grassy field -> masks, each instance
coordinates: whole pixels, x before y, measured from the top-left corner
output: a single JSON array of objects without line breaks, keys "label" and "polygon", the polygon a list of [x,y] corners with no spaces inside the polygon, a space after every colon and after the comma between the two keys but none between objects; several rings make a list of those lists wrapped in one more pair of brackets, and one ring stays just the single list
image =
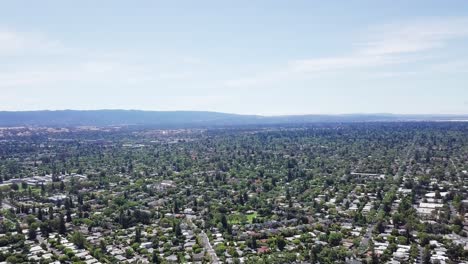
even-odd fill
[{"label": "grassy field", "polygon": [[228,216],[228,222],[231,224],[238,224],[243,222],[252,223],[255,218],[257,217],[257,213],[255,212],[256,213],[246,214],[241,214],[239,213]]}]

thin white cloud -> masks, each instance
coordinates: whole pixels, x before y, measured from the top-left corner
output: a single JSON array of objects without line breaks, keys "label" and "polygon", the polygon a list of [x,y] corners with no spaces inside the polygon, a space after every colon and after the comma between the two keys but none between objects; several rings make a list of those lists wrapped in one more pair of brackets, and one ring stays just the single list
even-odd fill
[{"label": "thin white cloud", "polygon": [[323,73],[325,72],[375,68],[385,66],[402,64],[412,62],[423,59],[428,52],[439,48],[443,48],[447,46],[451,40],[468,37],[468,18],[439,18],[437,19],[424,19],[412,22],[388,24],[371,29],[366,38],[357,45],[347,54],[340,56],[334,56],[290,61],[274,72],[260,73],[253,77],[241,78],[226,81],[225,85],[229,87],[240,87],[273,83],[290,78],[300,78],[312,73]]},{"label": "thin white cloud", "polygon": [[94,85],[99,84],[106,84],[110,85],[115,84],[119,85],[123,84],[128,85],[143,84],[147,85],[163,81],[180,80],[185,80],[194,76],[188,72],[179,72],[163,71],[152,65],[144,65],[132,64],[107,60],[93,60],[91,61],[77,62],[73,64],[59,65],[43,65],[39,70],[35,67],[28,69],[17,69],[0,72],[0,89],[31,87],[43,87],[52,86],[56,84],[62,84],[65,88],[68,84],[77,82],[90,84]]},{"label": "thin white cloud", "polygon": [[9,56],[25,55],[38,54],[36,55],[45,54],[54,54],[61,53],[65,51],[64,47],[59,41],[48,38],[43,35],[36,33],[19,32],[5,29],[0,29],[0,57]]},{"label": "thin white cloud", "polygon": [[453,18],[443,19],[439,18],[437,19],[430,19],[416,21],[409,23],[398,23],[388,24],[373,30],[374,36],[365,43],[363,48],[359,53],[375,55],[388,55],[405,53],[420,52],[443,47],[449,41],[460,37],[464,37],[468,35],[468,18]]},{"label": "thin white cloud", "polygon": [[[138,56],[121,51],[106,50],[102,52],[98,50],[86,50],[81,48],[65,46],[62,42],[40,33],[21,32],[0,27],[0,58],[3,62],[0,66],[0,89],[46,87],[56,84],[62,84],[66,86],[71,82],[85,82],[91,84],[102,83],[131,84],[188,78],[192,75],[186,71],[166,69],[159,64],[139,63],[131,60]],[[179,64],[191,64],[200,62],[193,57],[184,57]],[[139,56],[143,56],[140,52]]]},{"label": "thin white cloud", "polygon": [[436,63],[432,65],[428,66],[428,70],[433,71],[431,72],[450,73],[468,73],[468,59],[463,60],[459,59],[455,59],[457,60],[453,60],[446,62]]},{"label": "thin white cloud", "polygon": [[0,89],[48,87],[58,83],[65,87],[71,82],[77,82],[93,84],[140,84],[145,83],[149,84],[161,81],[176,80],[181,80],[193,77],[193,74],[185,69],[180,69],[180,65],[192,65],[201,61],[197,58],[188,56],[177,58],[168,61],[170,65],[160,60],[153,64],[142,60],[148,54],[127,51],[107,49],[103,51],[98,49],[88,50],[81,47],[68,46],[50,36],[37,32],[24,32],[0,27],[0,58],[3,62],[0,66]]},{"label": "thin white cloud", "polygon": [[291,71],[296,72],[320,72],[334,70],[338,70],[350,68],[360,68],[372,66],[379,66],[393,64],[401,62],[401,58],[383,56],[381,55],[377,55],[365,56],[357,54],[352,54],[348,56],[338,57],[331,57],[315,59],[298,60],[289,63],[289,67]]}]

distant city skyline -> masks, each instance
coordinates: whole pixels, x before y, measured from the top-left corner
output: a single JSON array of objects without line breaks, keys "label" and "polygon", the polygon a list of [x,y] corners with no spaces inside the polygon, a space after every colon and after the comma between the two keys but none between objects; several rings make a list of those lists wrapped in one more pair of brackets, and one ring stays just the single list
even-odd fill
[{"label": "distant city skyline", "polygon": [[3,2],[0,6],[0,111],[49,110],[133,109],[163,111],[190,110],[245,114],[271,115],[372,113],[418,114],[468,114],[468,1],[246,1],[75,1],[19,1]]}]

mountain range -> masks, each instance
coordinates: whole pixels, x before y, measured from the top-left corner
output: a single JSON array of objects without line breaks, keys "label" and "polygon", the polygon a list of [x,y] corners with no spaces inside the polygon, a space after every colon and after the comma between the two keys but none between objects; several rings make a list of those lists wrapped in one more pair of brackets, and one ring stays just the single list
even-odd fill
[{"label": "mountain range", "polygon": [[200,127],[223,126],[248,125],[294,124],[320,123],[337,122],[387,122],[410,121],[468,121],[468,115],[411,115],[389,114],[353,114],[331,115],[291,115],[277,116],[245,115],[203,111],[152,111],[130,110],[59,110],[53,111],[46,110],[42,111],[0,111],[0,127],[33,126],[67,127],[78,126],[141,126],[164,127]]}]

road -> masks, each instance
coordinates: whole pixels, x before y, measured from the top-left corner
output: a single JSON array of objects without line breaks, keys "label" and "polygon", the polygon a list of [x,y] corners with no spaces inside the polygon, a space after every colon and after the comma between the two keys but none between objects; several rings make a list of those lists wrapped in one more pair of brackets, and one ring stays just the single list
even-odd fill
[{"label": "road", "polygon": [[407,168],[405,172],[402,171],[404,166],[407,164],[410,164],[411,161],[410,156],[411,152],[412,152],[415,146],[416,140],[417,142],[417,137],[415,136],[411,144],[407,148],[407,150],[404,156],[401,160],[400,162],[401,162],[396,174],[395,175],[394,177],[395,179],[401,174],[406,177],[408,170]]},{"label": "road", "polygon": [[[204,231],[202,230],[200,234],[199,233],[199,238],[201,242],[203,247],[209,256],[211,260],[211,263],[215,264],[219,264],[220,262],[218,257],[209,240],[208,237]],[[187,222],[192,229],[195,230],[196,228],[191,219],[192,218],[186,218]]]},{"label": "road", "polygon": [[452,158],[449,159],[455,171],[456,176],[458,179],[459,180],[463,183],[462,173],[459,172],[457,167],[454,162]]},{"label": "road", "polygon": [[219,259],[208,238],[205,232],[203,231],[201,231],[200,236],[203,246],[210,257],[211,259],[211,263],[218,264],[220,263]]},{"label": "road", "polygon": [[361,241],[359,248],[360,249],[364,251],[366,251],[367,250],[369,241],[372,235],[372,232],[375,228],[375,224],[371,224],[373,225],[368,226],[366,233]]},{"label": "road", "polygon": [[423,247],[420,245],[418,245],[419,253],[419,255],[416,261],[415,262],[415,263],[422,264],[423,264],[423,257],[424,251],[424,247]]},{"label": "road", "polygon": [[12,208],[16,208],[6,199],[5,198],[2,202],[2,208],[4,209],[8,209],[8,210]]},{"label": "road", "polygon": [[50,252],[58,256],[64,255],[63,254],[63,253],[59,251],[50,245],[47,240],[43,236],[42,238],[42,233],[40,236],[39,234],[36,238],[40,244],[44,243],[47,247],[49,252]]}]

